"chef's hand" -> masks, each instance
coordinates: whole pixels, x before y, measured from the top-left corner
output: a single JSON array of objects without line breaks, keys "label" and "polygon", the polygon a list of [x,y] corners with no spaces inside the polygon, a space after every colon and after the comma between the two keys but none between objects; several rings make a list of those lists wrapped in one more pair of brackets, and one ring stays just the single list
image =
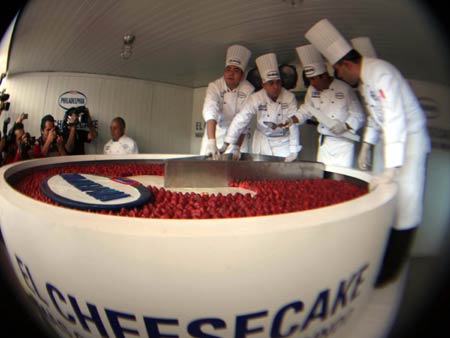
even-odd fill
[{"label": "chef's hand", "polygon": [[289,117],[287,120],[277,126],[281,128],[285,128],[287,129],[291,127],[294,123],[296,123],[293,118]]},{"label": "chef's hand", "polygon": [[284,162],[292,162],[296,160],[298,155],[298,153],[293,152],[295,153],[291,153],[285,158]]},{"label": "chef's hand", "polygon": [[394,181],[398,173],[398,168],[393,167],[395,168],[385,168],[383,172],[379,175],[373,177],[369,185],[369,190],[371,190],[375,189],[378,185],[382,184],[386,184],[390,183]]},{"label": "chef's hand", "polygon": [[224,142],[222,146],[218,149],[219,153],[221,154],[225,153],[225,152],[227,149],[229,145],[229,143]]},{"label": "chef's hand", "polygon": [[240,147],[237,145],[233,145],[235,144],[231,145],[230,150],[232,155],[232,159],[237,161],[238,160],[241,158]]},{"label": "chef's hand", "polygon": [[372,149],[372,145],[368,143],[364,142],[363,141],[358,157],[358,165],[359,169],[367,171],[371,166]]},{"label": "chef's hand", "polygon": [[217,147],[216,143],[216,139],[208,139],[207,149],[207,153],[210,154],[213,160],[218,160],[220,157],[220,153]]},{"label": "chef's hand", "polygon": [[330,131],[337,135],[341,134],[347,130],[345,123],[341,122],[342,121],[335,119],[333,124],[330,128]]}]

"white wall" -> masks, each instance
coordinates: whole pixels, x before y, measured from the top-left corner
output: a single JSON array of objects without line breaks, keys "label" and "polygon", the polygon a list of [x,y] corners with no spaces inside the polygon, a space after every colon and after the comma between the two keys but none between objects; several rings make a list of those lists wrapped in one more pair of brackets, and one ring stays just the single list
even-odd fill
[{"label": "white wall", "polygon": [[[204,122],[202,114],[203,104],[206,93],[207,86],[206,87],[198,88],[193,90],[193,98],[192,117],[191,140],[191,153],[198,154],[200,153],[200,150],[202,138],[201,135],[205,132],[204,127]],[[198,129],[199,123],[202,129]]]},{"label": "white wall", "polygon": [[87,105],[94,119],[98,120],[99,132],[98,138],[85,148],[88,153],[102,153],[103,146],[110,137],[109,127],[111,119],[117,116],[122,116],[127,124],[126,133],[137,141],[141,153],[190,153],[190,130],[192,114],[192,106],[193,90],[189,88],[139,80],[86,74],[60,73],[29,73],[6,78],[0,87],[5,88],[10,95],[11,106],[9,111],[3,112],[0,118],[1,125],[8,115],[14,121],[21,112],[29,113],[29,120],[25,120],[25,129],[37,137],[40,133],[39,126],[41,117],[47,114],[51,114],[57,119],[62,119],[65,111],[58,104],[58,99],[61,94],[70,90],[77,90],[87,95]]}]

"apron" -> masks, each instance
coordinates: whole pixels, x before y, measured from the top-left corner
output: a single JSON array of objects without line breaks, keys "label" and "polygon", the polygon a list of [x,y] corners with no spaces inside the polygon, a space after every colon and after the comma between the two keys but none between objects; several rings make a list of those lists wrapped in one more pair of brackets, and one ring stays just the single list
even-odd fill
[{"label": "apron", "polygon": [[252,141],[252,153],[257,154],[273,156],[286,157],[290,155],[289,137],[269,137],[265,135],[259,130],[255,129]]},{"label": "apron", "polygon": [[398,185],[398,192],[396,221],[393,228],[397,230],[404,230],[413,228],[419,225],[422,221],[423,207],[423,198],[425,186],[427,157],[430,150],[430,145],[428,136],[425,130],[412,134],[408,134],[405,157],[405,164],[399,169],[399,173],[395,181]]},{"label": "apron", "polygon": [[354,142],[343,138],[334,137],[330,136],[325,136],[322,135],[319,137],[319,141],[317,157],[317,161],[329,165],[339,166],[351,168],[353,164],[354,154]]}]

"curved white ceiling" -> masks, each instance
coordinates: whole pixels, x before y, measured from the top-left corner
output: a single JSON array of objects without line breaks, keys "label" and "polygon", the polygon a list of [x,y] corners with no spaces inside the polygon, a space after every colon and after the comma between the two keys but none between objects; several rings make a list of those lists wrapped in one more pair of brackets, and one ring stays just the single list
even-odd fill
[{"label": "curved white ceiling", "polygon": [[[380,57],[393,63],[409,78],[449,85],[448,46],[443,44],[444,39],[434,27],[435,23],[416,0],[304,0],[294,8],[289,0],[130,0],[126,1],[108,0],[74,1],[62,0],[29,0],[19,18],[14,34],[9,64],[9,74],[46,71],[93,73],[135,78],[169,83],[192,87],[203,87],[222,72],[227,45],[235,43],[244,44],[253,51],[250,67],[254,64],[254,57],[267,52],[277,52],[279,62],[298,63],[295,47],[307,43],[303,34],[317,21],[326,17],[348,38],[363,36],[370,37]],[[123,36],[130,33],[136,37],[131,58],[125,61],[120,56],[123,44]]]}]

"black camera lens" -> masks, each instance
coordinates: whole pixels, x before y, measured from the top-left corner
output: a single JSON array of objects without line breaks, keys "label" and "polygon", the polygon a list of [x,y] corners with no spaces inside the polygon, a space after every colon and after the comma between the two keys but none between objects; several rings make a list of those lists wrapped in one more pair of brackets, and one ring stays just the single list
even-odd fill
[{"label": "black camera lens", "polygon": [[5,93],[3,94],[1,94],[0,97],[0,101],[4,102],[8,100],[10,96],[9,94]]},{"label": "black camera lens", "polygon": [[88,120],[87,119],[87,115],[84,113],[80,113],[78,119],[79,117],[79,122],[83,124],[87,124]]}]

